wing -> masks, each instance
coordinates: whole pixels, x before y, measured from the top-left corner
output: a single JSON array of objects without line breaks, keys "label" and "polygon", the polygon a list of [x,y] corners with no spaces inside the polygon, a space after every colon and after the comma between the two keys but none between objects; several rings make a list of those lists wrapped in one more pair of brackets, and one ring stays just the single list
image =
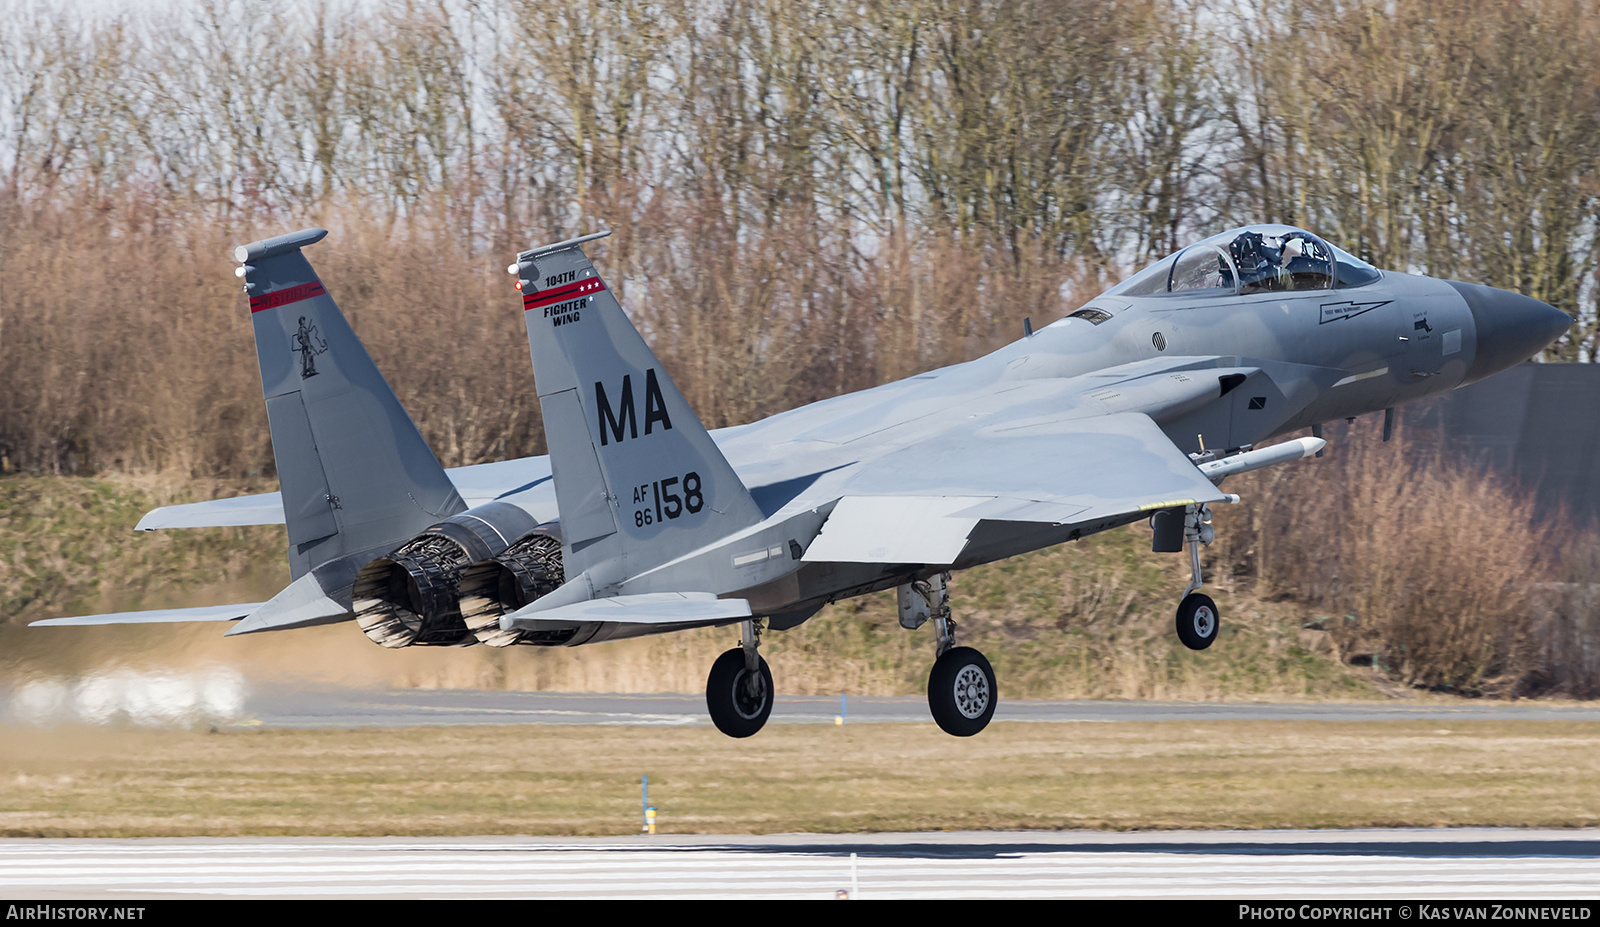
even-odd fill
[{"label": "wing", "polygon": [[1036,523],[1096,530],[1138,513],[1229,498],[1179,450],[1146,413],[1117,413],[1092,417],[981,424],[903,447],[864,467],[861,474],[850,481],[817,539],[804,551],[804,561],[955,564],[974,529],[983,521]]},{"label": "wing", "polygon": [[829,489],[837,502],[803,560],[823,562],[952,564],[984,554],[967,546],[981,523],[1012,523],[1016,528],[982,532],[986,539],[1013,533],[1041,537],[1026,524],[1066,528],[1043,535],[1069,539],[1129,522],[1140,513],[1229,499],[1215,484],[1226,475],[1302,456],[1310,445],[1233,455],[1198,469],[1176,439],[1205,444],[1196,434],[1237,437],[1244,400],[1259,392],[1273,399],[1250,399],[1245,420],[1252,442],[1265,436],[1318,392],[1305,386],[1338,371],[1284,366],[1275,375],[1292,386],[1285,392],[1262,366],[1240,367],[1236,358],[1163,356],[1072,377],[1007,377],[977,390],[957,381],[945,387],[938,378],[892,403],[855,412],[831,431],[818,425],[799,439],[830,443],[860,454],[849,481]]}]

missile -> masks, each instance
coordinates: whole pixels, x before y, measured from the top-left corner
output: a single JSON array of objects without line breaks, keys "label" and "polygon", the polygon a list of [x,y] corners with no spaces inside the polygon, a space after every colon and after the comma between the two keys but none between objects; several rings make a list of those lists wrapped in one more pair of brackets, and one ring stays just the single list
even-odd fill
[{"label": "missile", "polygon": [[1226,476],[1307,457],[1311,457],[1327,445],[1324,439],[1312,437],[1304,437],[1290,441],[1222,458],[1198,465],[1198,469],[1216,485]]}]

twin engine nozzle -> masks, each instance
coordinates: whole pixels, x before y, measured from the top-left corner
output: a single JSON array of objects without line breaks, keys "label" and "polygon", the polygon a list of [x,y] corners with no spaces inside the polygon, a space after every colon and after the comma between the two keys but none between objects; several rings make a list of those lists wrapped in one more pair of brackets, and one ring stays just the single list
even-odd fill
[{"label": "twin engine nozzle", "polygon": [[468,646],[479,642],[498,647],[516,644],[560,645],[575,631],[547,632],[502,631],[498,619],[558,587],[564,581],[560,541],[519,507],[495,501],[440,522],[398,547],[387,557],[371,561],[359,573],[353,587],[353,607],[358,624],[371,640],[389,649],[411,646]]}]

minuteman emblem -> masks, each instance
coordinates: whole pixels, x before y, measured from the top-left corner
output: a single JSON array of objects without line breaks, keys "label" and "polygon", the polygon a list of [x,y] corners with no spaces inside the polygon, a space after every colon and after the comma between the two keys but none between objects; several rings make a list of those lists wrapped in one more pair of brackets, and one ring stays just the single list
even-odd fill
[{"label": "minuteman emblem", "polygon": [[1383,301],[1363,302],[1346,301],[1321,304],[1319,324],[1325,324],[1330,322],[1347,320],[1387,305],[1392,301],[1384,300]]},{"label": "minuteman emblem", "polygon": [[301,355],[301,375],[302,379],[318,375],[313,358],[327,350],[327,343],[320,335],[314,323],[309,323],[307,317],[300,316],[298,331],[291,336],[293,344],[292,350]]}]

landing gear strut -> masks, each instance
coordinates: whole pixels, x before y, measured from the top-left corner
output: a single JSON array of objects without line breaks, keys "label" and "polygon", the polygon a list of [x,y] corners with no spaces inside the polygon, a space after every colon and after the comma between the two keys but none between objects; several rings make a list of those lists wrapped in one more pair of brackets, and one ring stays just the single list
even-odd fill
[{"label": "landing gear strut", "polygon": [[1200,551],[1201,545],[1209,545],[1216,535],[1208,522],[1212,519],[1209,505],[1190,505],[1185,508],[1183,536],[1189,551],[1192,577],[1178,608],[1176,616],[1176,627],[1179,638],[1186,647],[1197,651],[1207,649],[1215,640],[1220,626],[1220,617],[1213,599],[1197,591],[1203,584]]},{"label": "landing gear strut", "polygon": [[707,683],[707,704],[709,713],[716,727],[726,735],[738,738],[749,737],[761,730],[771,713],[774,691],[772,675],[767,663],[758,653],[760,628],[757,619],[747,619],[742,624],[741,646],[724,652],[713,664]]},{"label": "landing gear strut", "polygon": [[992,667],[980,652],[972,648],[955,646],[956,623],[951,616],[947,583],[950,574],[942,573],[898,587],[901,626],[914,630],[932,618],[936,632],[936,660],[929,677],[928,692],[930,710],[937,724],[946,732],[955,736],[972,736],[983,730],[992,718],[997,702],[997,685]]}]

